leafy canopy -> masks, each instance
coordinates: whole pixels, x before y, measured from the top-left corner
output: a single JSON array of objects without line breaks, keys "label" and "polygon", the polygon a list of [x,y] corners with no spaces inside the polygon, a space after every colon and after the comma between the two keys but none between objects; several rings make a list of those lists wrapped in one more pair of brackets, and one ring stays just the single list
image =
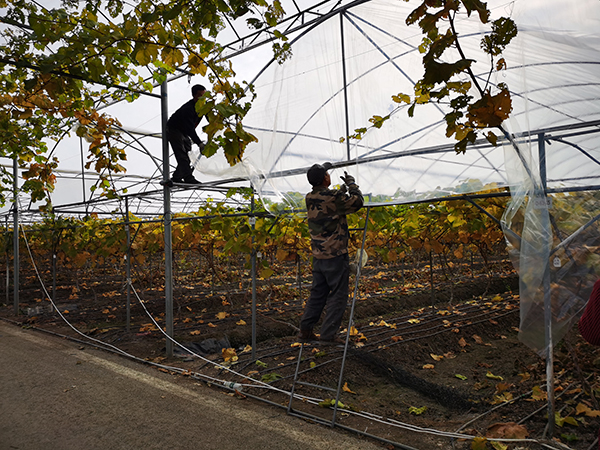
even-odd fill
[{"label": "leafy canopy", "polygon": [[[121,164],[126,158],[125,143],[117,131],[118,120],[98,111],[108,101],[120,100],[133,101],[141,95],[149,93],[180,67],[191,73],[208,77],[213,89],[199,106],[209,119],[207,130],[210,141],[205,150],[209,157],[221,149],[232,166],[242,158],[246,146],[257,139],[243,128],[242,121],[251,104],[253,91],[231,80],[236,73],[227,61],[220,59],[221,48],[216,39],[228,20],[244,19],[254,28],[275,25],[284,12],[278,0],[236,0],[220,1],[140,0],[133,2],[118,0],[62,0],[59,7],[49,8],[34,0],[0,0],[0,143],[0,156],[17,160],[20,167],[25,168],[23,191],[30,193],[33,201],[48,199],[54,188],[58,160],[48,143],[59,140],[73,131],[89,143],[87,168],[93,168],[101,175],[95,188],[102,188],[103,195],[114,196],[109,177],[126,170]],[[12,174],[4,167],[0,167],[0,203],[4,205],[12,182]],[[289,55],[289,47],[278,42],[273,47],[280,62]]]},{"label": "leafy canopy", "polygon": [[[370,120],[372,128],[379,128],[400,108],[408,105],[408,115],[412,118],[417,105],[435,102],[446,105],[449,111],[445,116],[447,137],[455,137],[455,152],[464,153],[469,143],[474,143],[480,134],[489,129],[485,136],[494,146],[498,137],[488,128],[501,128],[503,121],[507,119],[512,109],[511,97],[508,87],[501,83],[493,87],[489,82],[489,77],[483,87],[470,69],[475,60],[467,58],[463,51],[455,20],[458,15],[476,16],[481,23],[489,26],[489,30],[482,39],[480,46],[484,57],[490,61],[490,73],[506,69],[506,61],[500,56],[506,47],[517,34],[517,26],[511,18],[502,17],[490,23],[490,13],[485,2],[478,0],[425,0],[407,16],[406,22],[408,26],[419,26],[423,35],[419,50],[423,55],[424,76],[415,84],[413,96],[402,93],[392,96],[392,100],[399,105],[393,112],[383,117],[375,115]],[[367,130],[367,126],[356,130],[349,138],[360,139]],[[449,52],[456,57],[448,56]]]}]

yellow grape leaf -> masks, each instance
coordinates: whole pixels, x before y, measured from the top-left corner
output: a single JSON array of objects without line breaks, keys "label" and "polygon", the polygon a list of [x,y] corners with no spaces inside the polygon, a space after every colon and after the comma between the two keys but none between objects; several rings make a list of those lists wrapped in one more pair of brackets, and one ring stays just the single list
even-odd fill
[{"label": "yellow grape leaf", "polygon": [[420,323],[420,320],[418,319],[409,319],[408,322],[409,323],[415,324]]},{"label": "yellow grape leaf", "polygon": [[542,390],[539,386],[534,386],[532,389],[532,399],[538,401],[543,401],[547,400],[547,392]]},{"label": "yellow grape leaf", "polygon": [[348,387],[348,383],[346,382],[343,387],[344,388],[342,388],[344,392],[346,392],[355,394],[357,393],[353,391]]},{"label": "yellow grape leaf", "polygon": [[251,351],[252,350],[252,346],[250,345],[246,345],[244,349],[243,349],[241,353],[246,353]]},{"label": "yellow grape leaf", "polygon": [[501,301],[504,299],[500,296],[499,295],[495,296],[493,299],[492,297],[492,301],[497,302]]},{"label": "yellow grape leaf", "polygon": [[191,335],[200,335],[201,333],[201,331],[199,330],[193,330],[195,331],[191,331],[190,334]]},{"label": "yellow grape leaf", "polygon": [[467,380],[467,377],[463,375],[459,374],[455,374],[455,377],[464,381],[465,380]]},{"label": "yellow grape leaf", "polygon": [[404,339],[400,336],[394,336],[390,339],[394,342],[395,342],[399,341]]},{"label": "yellow grape leaf", "polygon": [[496,387],[496,393],[498,393],[498,394],[508,390],[512,385],[510,383],[504,382],[500,382],[502,383],[498,383]]},{"label": "yellow grape leaf", "polygon": [[310,368],[312,368],[316,367],[316,363],[313,361],[314,362],[310,362]]},{"label": "yellow grape leaf", "polygon": [[185,318],[183,321],[183,323],[188,323],[192,322],[192,319],[190,318]]},{"label": "yellow grape leaf", "polygon": [[430,353],[430,355],[435,361],[439,361],[443,359],[443,356],[434,354],[432,353]]},{"label": "yellow grape leaf", "polygon": [[461,347],[464,347],[468,345],[464,338],[460,338],[458,342]]},{"label": "yellow grape leaf", "polygon": [[503,381],[503,379],[501,376],[493,375],[489,370],[486,374],[486,377],[492,379]]},{"label": "yellow grape leaf", "polygon": [[475,437],[471,445],[471,449],[474,450],[486,450],[486,448],[487,438],[483,437]]},{"label": "yellow grape leaf", "polygon": [[563,427],[565,423],[575,426],[578,426],[577,420],[573,417],[569,416],[565,417],[561,417],[559,411],[555,412],[555,422],[559,427]]},{"label": "yellow grape leaf", "polygon": [[414,407],[409,407],[409,413],[417,415],[420,415],[424,413],[427,409],[427,408],[428,407],[424,406],[420,408]]},{"label": "yellow grape leaf", "polygon": [[260,277],[264,279],[268,278],[274,274],[274,272],[272,269],[268,268],[261,268],[260,271]]},{"label": "yellow grape leaf", "polygon": [[531,377],[530,373],[526,372],[525,373],[521,373],[517,374],[521,377],[521,382],[524,382],[530,379]]},{"label": "yellow grape leaf", "polygon": [[494,400],[491,403],[495,405],[505,403],[510,401],[513,400],[513,395],[509,392],[504,392],[503,394],[497,395],[494,396]]},{"label": "yellow grape leaf", "polygon": [[208,326],[212,328],[216,328],[218,326],[211,323],[208,323]]},{"label": "yellow grape leaf", "polygon": [[302,346],[302,343],[298,342],[294,342],[296,343],[293,343],[289,346],[294,347],[298,347]]},{"label": "yellow grape leaf", "polygon": [[493,450],[506,450],[508,449],[508,445],[505,445],[500,442],[494,441],[490,441],[490,445],[495,449]]},{"label": "yellow grape leaf", "polygon": [[285,250],[280,248],[280,249],[277,250],[276,254],[276,258],[280,261],[285,261],[288,256],[288,251]]},{"label": "yellow grape leaf", "polygon": [[226,363],[227,362],[231,361],[233,362],[238,360],[238,357],[235,349],[233,348],[223,348],[222,351],[222,355]]},{"label": "yellow grape leaf", "polygon": [[600,417],[600,411],[596,410],[593,410],[588,406],[582,403],[579,403],[576,407],[576,413],[577,415],[582,414],[584,414],[589,417]]},{"label": "yellow grape leaf", "polygon": [[238,325],[243,326],[247,324],[243,319],[241,319],[237,322],[235,323]]},{"label": "yellow grape leaf", "polygon": [[225,312],[219,312],[215,317],[220,320],[221,320],[229,316],[229,313]]},{"label": "yellow grape leaf", "polygon": [[426,364],[421,368],[426,369],[434,369],[435,366],[432,364]]}]

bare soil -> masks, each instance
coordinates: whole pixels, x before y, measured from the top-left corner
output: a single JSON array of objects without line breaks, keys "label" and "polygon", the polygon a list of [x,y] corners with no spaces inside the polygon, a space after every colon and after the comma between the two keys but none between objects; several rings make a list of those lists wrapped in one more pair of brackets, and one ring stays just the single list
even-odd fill
[{"label": "bare soil", "polygon": [[[444,433],[460,433],[483,437],[523,437],[550,442],[547,433],[546,372],[545,361],[518,340],[519,312],[518,278],[505,261],[500,269],[484,274],[464,275],[445,282],[439,277],[432,286],[424,273],[411,279],[402,269],[367,267],[361,279],[341,382],[343,346],[324,346],[317,342],[299,346],[296,334],[310,279],[281,278],[259,282],[256,298],[256,344],[253,351],[247,347],[252,345],[252,293],[249,285],[235,280],[219,286],[191,277],[178,279],[174,296],[175,341],[175,356],[166,357],[165,339],[144,309],[164,327],[164,289],[159,280],[150,276],[138,291],[130,292],[130,324],[127,330],[126,283],[108,271],[105,277],[88,278],[79,273],[76,284],[58,280],[56,294],[59,310],[77,332],[55,312],[42,293],[38,279],[32,274],[23,277],[18,316],[14,315],[10,292],[0,310],[1,318],[87,342],[85,335],[131,354],[177,376],[188,376],[211,383],[210,379],[227,380],[248,385],[255,378],[283,391],[246,386],[236,394],[241,402],[257,398],[287,408],[295,372],[299,371],[295,392],[307,398],[293,401],[291,410],[313,422],[327,423],[333,421],[334,409],[313,404],[310,399],[335,399],[338,385],[343,386],[339,400],[344,406],[335,411],[336,425],[377,437],[384,447],[472,449],[473,441],[454,438]],[[599,410],[595,396],[598,387],[599,350],[585,343],[573,329],[555,349],[555,409],[558,415],[552,438],[555,448],[590,449],[597,436],[600,420],[584,409]],[[510,449],[543,448],[534,442],[504,443]],[[235,349],[236,357],[226,362],[221,347]],[[223,369],[224,364],[248,379]],[[488,443],[479,448],[505,448]],[[221,281],[229,279],[227,273],[221,273]],[[329,387],[335,391],[325,390],[311,385]],[[497,424],[510,424],[501,429]]]}]

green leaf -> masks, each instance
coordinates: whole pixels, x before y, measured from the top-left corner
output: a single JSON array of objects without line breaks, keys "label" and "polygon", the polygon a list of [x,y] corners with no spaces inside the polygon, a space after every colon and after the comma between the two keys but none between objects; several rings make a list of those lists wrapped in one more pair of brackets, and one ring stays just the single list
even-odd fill
[{"label": "green leaf", "polygon": [[259,360],[256,360],[255,364],[259,367],[262,368],[267,368],[268,366],[267,364]]},{"label": "green leaf", "polygon": [[415,407],[409,407],[409,413],[411,414],[420,415],[424,413],[427,409],[427,408],[428,407],[424,406],[419,408]]},{"label": "green leaf", "polygon": [[282,378],[282,376],[276,373],[270,373],[262,376],[261,381],[265,382],[266,383],[270,383],[277,380],[278,379]]},{"label": "green leaf", "polygon": [[455,377],[464,381],[465,380],[467,380],[467,377],[463,375],[457,374],[455,374]]}]

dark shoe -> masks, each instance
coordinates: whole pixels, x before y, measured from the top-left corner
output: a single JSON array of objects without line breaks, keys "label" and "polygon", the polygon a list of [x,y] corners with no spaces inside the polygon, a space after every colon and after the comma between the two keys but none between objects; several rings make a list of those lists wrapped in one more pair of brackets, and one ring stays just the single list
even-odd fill
[{"label": "dark shoe", "polygon": [[173,187],[173,180],[171,179],[167,180],[164,180],[160,181],[160,185],[164,186]]},{"label": "dark shoe", "polygon": [[314,334],[312,330],[301,330],[297,338],[301,341],[317,341],[318,337]]},{"label": "dark shoe", "polygon": [[175,183],[182,183],[184,182],[183,178],[179,177],[177,177],[173,176],[171,180]]}]

